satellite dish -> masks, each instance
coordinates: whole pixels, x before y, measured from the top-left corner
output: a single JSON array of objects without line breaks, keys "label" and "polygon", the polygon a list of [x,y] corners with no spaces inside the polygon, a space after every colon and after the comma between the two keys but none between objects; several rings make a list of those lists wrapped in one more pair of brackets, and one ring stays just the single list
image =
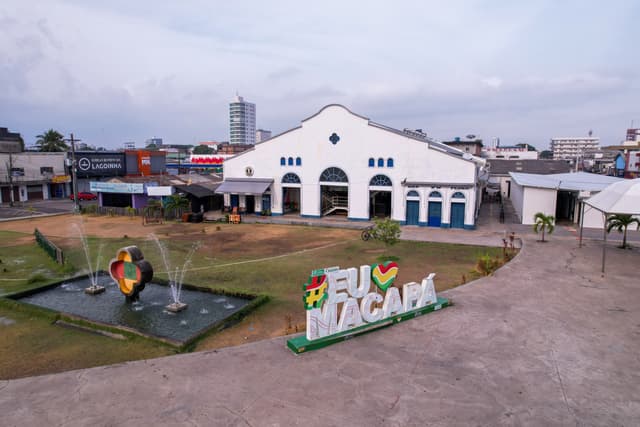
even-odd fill
[{"label": "satellite dish", "polygon": [[465,136],[467,137],[466,138],[470,139],[474,139],[477,137],[473,134],[469,134]]}]

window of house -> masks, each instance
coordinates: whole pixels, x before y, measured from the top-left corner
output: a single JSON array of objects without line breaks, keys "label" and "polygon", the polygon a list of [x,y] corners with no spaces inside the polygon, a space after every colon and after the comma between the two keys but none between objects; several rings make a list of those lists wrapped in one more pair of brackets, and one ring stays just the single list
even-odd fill
[{"label": "window of house", "polygon": [[53,174],[53,167],[40,167],[40,171],[42,175],[49,174]]},{"label": "window of house", "polygon": [[295,161],[296,166],[301,166],[301,158],[299,157],[297,157]]},{"label": "window of house", "polygon": [[378,167],[384,167],[384,160],[383,158],[379,158],[377,163]]},{"label": "window of house", "polygon": [[289,166],[293,166],[294,162],[293,164],[293,159],[294,158],[290,157],[288,159],[288,164]]},{"label": "window of house", "polygon": [[392,186],[392,183],[390,179],[385,175],[375,175],[370,181],[370,186]]},{"label": "window of house", "polygon": [[15,177],[20,176],[24,176],[24,168],[13,167],[12,169],[11,167],[11,176]]},{"label": "window of house", "polygon": [[394,162],[393,158],[388,158],[387,161],[387,167],[392,168],[390,167],[394,167]]},{"label": "window of house", "polygon": [[283,166],[287,165],[286,164],[286,160],[285,157],[281,157],[280,161],[280,165]]},{"label": "window of house", "polygon": [[373,158],[369,158],[368,162],[368,166],[370,167],[374,167],[375,165],[375,159]]},{"label": "window of house", "polygon": [[436,191],[431,191],[429,195],[430,198],[441,198],[442,196],[440,192]]}]

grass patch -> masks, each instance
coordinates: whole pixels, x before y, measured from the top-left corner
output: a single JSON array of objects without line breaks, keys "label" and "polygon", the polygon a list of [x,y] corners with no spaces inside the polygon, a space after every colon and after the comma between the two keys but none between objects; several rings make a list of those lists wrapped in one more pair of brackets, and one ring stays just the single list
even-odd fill
[{"label": "grass patch", "polygon": [[[436,273],[435,284],[438,292],[481,277],[475,266],[479,258],[486,255],[493,258],[501,254],[502,249],[451,244],[402,241],[388,249],[380,242],[360,240],[360,231],[309,227],[249,224],[231,225],[227,224],[203,225],[176,223],[163,228],[157,235],[168,248],[172,269],[183,264],[185,257],[196,241],[200,243],[185,276],[184,282],[229,294],[249,294],[263,296],[255,301],[256,309],[238,316],[219,326],[228,328],[199,338],[187,346],[187,350],[200,350],[238,344],[304,330],[305,312],[302,305],[302,286],[313,269],[332,266],[352,267],[395,259],[399,266],[397,284],[420,280],[432,272]],[[171,354],[177,351],[142,337],[128,336],[122,341],[52,324],[51,318],[0,303],[0,315],[16,321],[9,326],[0,326],[4,344],[0,350],[0,378],[12,378]],[[0,281],[1,292],[16,292],[59,280],[75,267],[79,274],[89,272],[79,237],[54,237],[49,232],[48,237],[64,250],[68,265],[60,268],[35,243],[31,235],[26,243],[7,247],[0,246],[0,258],[14,267],[12,273],[0,277],[20,279],[13,281]],[[122,230],[114,229],[113,235],[120,238],[88,238],[92,268],[107,270],[109,262],[119,248],[136,244],[154,267],[154,277],[167,280],[167,276],[160,252],[153,241],[144,237],[123,237]],[[24,233],[12,233],[14,239],[24,238]]]}]

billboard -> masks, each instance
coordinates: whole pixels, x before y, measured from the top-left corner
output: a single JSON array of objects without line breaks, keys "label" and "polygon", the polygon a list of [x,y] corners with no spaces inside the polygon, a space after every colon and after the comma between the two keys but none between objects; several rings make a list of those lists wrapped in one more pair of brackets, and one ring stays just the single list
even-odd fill
[{"label": "billboard", "polygon": [[78,177],[80,178],[102,176],[125,176],[125,168],[124,153],[88,153],[84,153],[76,153],[76,162],[77,166],[76,171]]}]

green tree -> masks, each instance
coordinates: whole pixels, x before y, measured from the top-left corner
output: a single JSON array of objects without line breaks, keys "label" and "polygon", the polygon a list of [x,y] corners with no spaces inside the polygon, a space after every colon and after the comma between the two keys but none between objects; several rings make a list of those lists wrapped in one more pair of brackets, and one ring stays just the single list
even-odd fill
[{"label": "green tree", "polygon": [[546,215],[541,212],[539,212],[534,215],[534,224],[533,229],[535,233],[542,231],[542,242],[545,242],[545,230],[550,234],[554,231],[555,227],[555,218],[550,215]]},{"label": "green tree", "polygon": [[628,226],[633,224],[637,224],[637,229],[640,229],[640,219],[632,217],[631,215],[619,214],[615,214],[607,219],[607,232],[609,233],[614,228],[618,230],[618,232],[623,232],[623,241],[620,247],[624,249],[628,247],[627,242],[627,230]]},{"label": "green tree", "polygon": [[213,148],[210,147],[205,145],[197,145],[193,150],[193,154],[211,154],[214,152]]},{"label": "green tree", "polygon": [[401,232],[400,226],[398,222],[394,221],[389,218],[375,220],[375,225],[371,233],[373,238],[380,241],[384,243],[387,249],[398,242]]},{"label": "green tree", "polygon": [[178,212],[185,209],[189,208],[190,202],[188,198],[180,194],[174,194],[165,198],[164,204],[166,210],[172,210],[177,217]]},{"label": "green tree", "polygon": [[40,152],[63,152],[69,149],[68,145],[65,143],[63,135],[53,129],[50,129],[43,134],[37,136],[36,144],[40,147]]}]

